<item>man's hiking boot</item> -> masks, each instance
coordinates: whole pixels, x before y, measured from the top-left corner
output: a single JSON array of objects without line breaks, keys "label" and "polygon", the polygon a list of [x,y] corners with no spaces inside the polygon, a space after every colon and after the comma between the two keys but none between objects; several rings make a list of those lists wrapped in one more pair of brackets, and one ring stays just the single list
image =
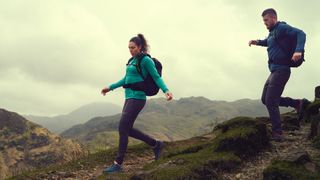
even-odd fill
[{"label": "man's hiking boot", "polygon": [[112,173],[123,172],[123,170],[121,166],[122,165],[120,165],[116,163],[115,163],[109,167],[105,168],[103,171],[103,173]]},{"label": "man's hiking boot", "polygon": [[158,160],[160,158],[161,152],[163,148],[165,145],[162,141],[156,141],[156,144],[154,148],[153,149],[154,154],[155,156],[155,160]]},{"label": "man's hiking boot", "polygon": [[272,132],[272,136],[271,140],[278,142],[282,142],[284,139],[282,132]]},{"label": "man's hiking boot", "polygon": [[304,98],[304,99],[299,100],[298,106],[295,108],[297,112],[298,116],[298,120],[302,120],[304,116],[304,113],[306,108],[311,102]]}]

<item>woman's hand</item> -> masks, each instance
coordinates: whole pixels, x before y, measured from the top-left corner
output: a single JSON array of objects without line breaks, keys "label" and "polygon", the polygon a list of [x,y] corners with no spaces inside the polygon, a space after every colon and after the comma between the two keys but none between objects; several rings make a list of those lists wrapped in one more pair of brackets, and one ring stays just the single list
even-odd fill
[{"label": "woman's hand", "polygon": [[169,101],[173,99],[173,97],[172,93],[168,91],[168,92],[165,93],[165,94],[167,101]]},{"label": "woman's hand", "polygon": [[104,96],[106,96],[104,95],[110,91],[110,89],[109,88],[105,88],[101,90],[101,94]]}]

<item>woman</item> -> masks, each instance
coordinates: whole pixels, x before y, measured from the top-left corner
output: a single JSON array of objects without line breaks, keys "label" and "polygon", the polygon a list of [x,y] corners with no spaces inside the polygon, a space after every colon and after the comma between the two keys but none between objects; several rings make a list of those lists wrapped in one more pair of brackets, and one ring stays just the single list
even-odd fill
[{"label": "woman", "polygon": [[[122,115],[119,125],[119,145],[118,154],[114,162],[114,164],[102,171],[106,173],[118,172],[122,171],[122,165],[127,147],[128,143],[128,136],[138,139],[146,143],[152,147],[155,156],[155,160],[159,159],[161,151],[165,144],[161,141],[158,141],[149,136],[132,127],[139,113],[143,108],[146,102],[146,97],[145,92],[126,88],[125,91],[125,103],[123,108]],[[130,39],[129,44],[129,49],[132,56],[132,60],[128,64],[126,70],[126,74],[124,78],[106,88],[102,89],[101,93],[104,95],[108,92],[117,88],[125,85],[143,81],[143,79],[139,73],[137,69],[137,63],[139,55],[143,53],[148,53],[148,45],[146,40],[142,34],[138,34],[138,35]],[[165,94],[167,100],[170,101],[173,97],[172,93],[168,89],[165,84],[158,72],[152,59],[148,56],[144,56],[140,61],[140,68],[143,76],[146,77],[149,73],[157,85]]]}]

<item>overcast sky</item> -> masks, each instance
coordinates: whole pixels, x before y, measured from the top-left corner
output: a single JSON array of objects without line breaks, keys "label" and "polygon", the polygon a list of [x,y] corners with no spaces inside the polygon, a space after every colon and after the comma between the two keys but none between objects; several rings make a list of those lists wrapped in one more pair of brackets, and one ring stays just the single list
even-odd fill
[{"label": "overcast sky", "polygon": [[[300,0],[228,0],[138,0],[134,1],[126,0],[111,1],[107,0],[30,0],[26,1],[16,0],[0,0],[0,107],[23,114],[50,115],[67,113],[80,106],[93,102],[102,101],[122,105],[124,101],[124,90],[120,88],[108,94],[104,97],[100,95],[101,88],[117,81],[124,76],[126,63],[130,55],[128,51],[128,40],[138,33],[144,33],[151,47],[151,54],[159,59],[164,66],[163,73],[164,80],[176,99],[183,97],[198,96],[204,96],[213,100],[224,100],[231,101],[243,98],[259,99],[263,85],[269,73],[267,66],[267,53],[265,47],[248,47],[248,41],[252,39],[265,38],[268,32],[262,21],[261,12],[265,9],[271,7],[277,9],[279,19],[305,31],[307,35],[306,54],[306,62],[302,67],[292,70],[291,78],[288,83],[284,92],[285,96],[314,98],[314,86],[320,85],[319,79],[320,63],[319,55],[320,49],[320,25],[319,14],[320,0],[309,0],[304,2]],[[158,97],[163,97],[161,92]]]}]

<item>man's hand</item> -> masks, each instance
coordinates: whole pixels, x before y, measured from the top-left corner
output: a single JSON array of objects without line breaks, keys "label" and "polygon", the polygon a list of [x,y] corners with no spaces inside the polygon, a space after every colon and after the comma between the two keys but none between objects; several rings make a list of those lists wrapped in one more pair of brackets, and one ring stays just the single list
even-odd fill
[{"label": "man's hand", "polygon": [[101,90],[101,94],[104,96],[106,96],[104,95],[110,91],[110,89],[109,88],[105,88]]},{"label": "man's hand", "polygon": [[249,44],[249,46],[253,45],[257,45],[258,44],[258,40],[250,40],[248,44]]},{"label": "man's hand", "polygon": [[292,57],[291,59],[296,62],[297,61],[301,59],[302,57],[302,53],[300,52],[295,52]]}]

